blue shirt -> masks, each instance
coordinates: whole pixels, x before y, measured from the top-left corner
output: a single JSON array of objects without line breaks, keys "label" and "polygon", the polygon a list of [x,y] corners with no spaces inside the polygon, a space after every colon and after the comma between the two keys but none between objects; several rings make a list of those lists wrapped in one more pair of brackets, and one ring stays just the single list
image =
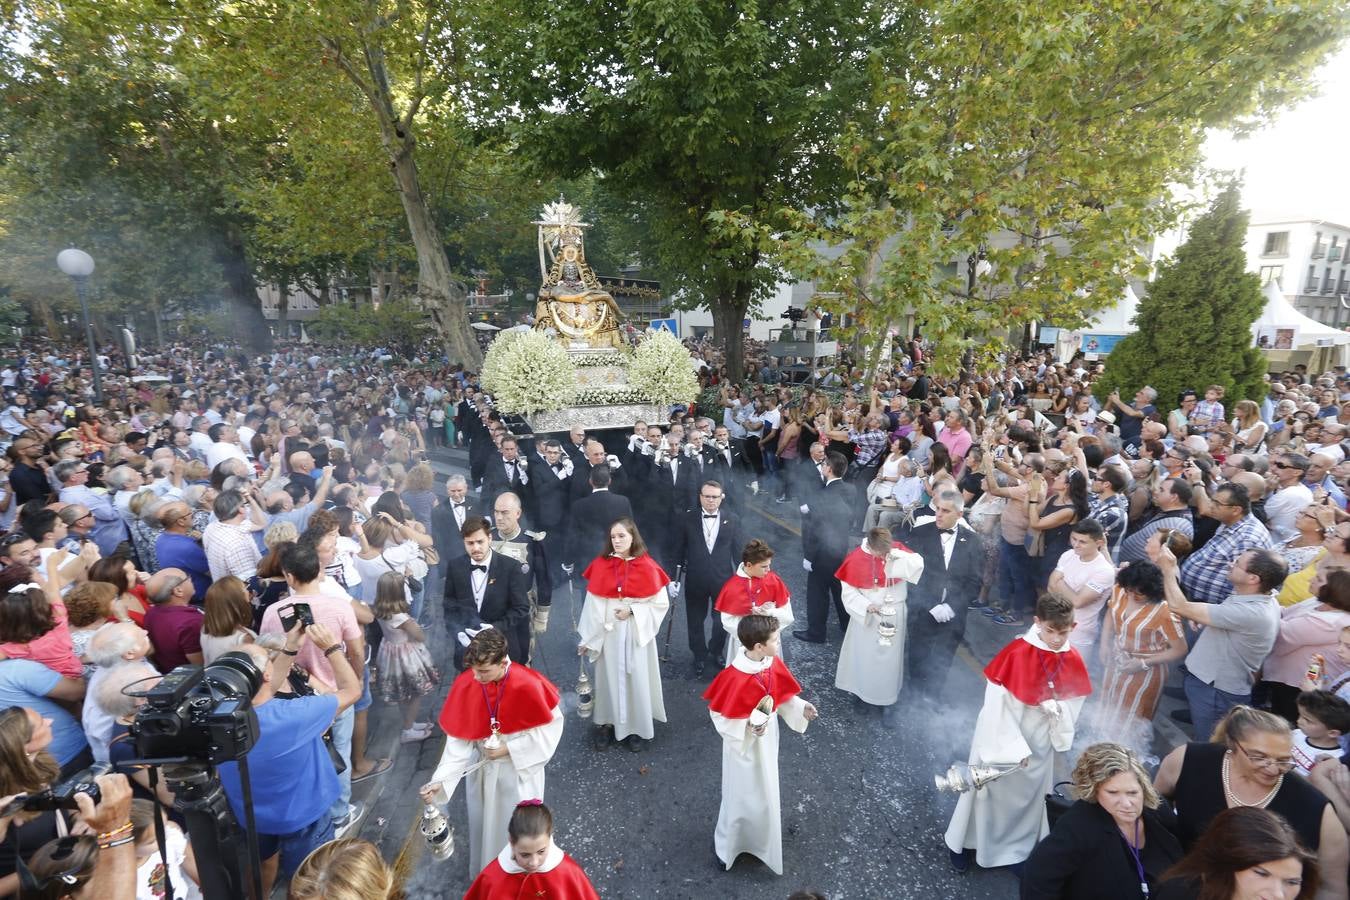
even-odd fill
[{"label": "blue shirt", "polygon": [[62,503],[85,505],[94,516],[95,522],[89,537],[97,544],[101,555],[105,557],[114,555],[119,544],[129,539],[127,527],[121,514],[116,508],[110,495],[98,493],[84,485],[64,486],[59,495]]},{"label": "blue shirt", "polygon": [[9,659],[0,662],[0,709],[16,706],[27,707],[52,721],[53,740],[48,750],[63,767],[88,747],[83,730],[75,718],[60,705],[46,696],[56,688],[62,677],[59,673],[35,661],[24,659]]},{"label": "blue shirt", "polygon": [[[255,708],[258,720],[259,739],[247,756],[254,808],[258,831],[270,835],[286,835],[312,824],[332,806],[339,794],[339,784],[334,765],[321,737],[338,713],[337,696],[333,694],[289,699],[274,698]],[[233,810],[241,823],[245,821],[238,767],[234,761],[219,766],[218,773]]]},{"label": "blue shirt", "polygon": [[206,591],[212,584],[207,557],[200,543],[186,535],[174,533],[162,532],[156,540],[155,551],[158,569],[177,568],[182,570],[190,576],[194,587],[194,599],[196,603],[204,602]]}]

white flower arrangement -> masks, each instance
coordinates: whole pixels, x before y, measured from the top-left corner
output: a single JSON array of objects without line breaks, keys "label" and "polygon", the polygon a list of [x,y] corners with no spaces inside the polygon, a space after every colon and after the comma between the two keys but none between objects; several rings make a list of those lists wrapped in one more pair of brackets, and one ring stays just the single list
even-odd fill
[{"label": "white flower arrangement", "polygon": [[616,387],[590,387],[577,390],[573,396],[573,404],[577,406],[601,406],[646,403],[651,402],[645,393],[630,386],[618,386]]},{"label": "white flower arrangement", "polygon": [[575,395],[574,371],[566,351],[557,341],[540,331],[503,333],[491,343],[481,370],[481,384],[494,396],[496,408],[503,412],[528,415],[539,411],[560,409],[571,404]]},{"label": "white flower arrangement", "polygon": [[577,368],[590,368],[626,365],[629,360],[629,354],[625,352],[615,353],[597,353],[573,354],[570,358],[573,366]]},{"label": "white flower arrangement", "polygon": [[691,362],[690,353],[674,335],[667,331],[648,332],[638,344],[628,368],[628,378],[630,386],[640,391],[652,402],[662,406],[688,401],[697,395],[698,384]]}]

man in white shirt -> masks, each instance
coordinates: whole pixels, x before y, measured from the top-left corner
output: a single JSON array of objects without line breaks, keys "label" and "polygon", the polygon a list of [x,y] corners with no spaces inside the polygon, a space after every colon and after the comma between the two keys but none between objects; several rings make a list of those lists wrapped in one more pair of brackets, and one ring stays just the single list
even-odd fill
[{"label": "man in white shirt", "polygon": [[1273,458],[1272,467],[1278,486],[1277,490],[1264,501],[1268,528],[1275,541],[1281,542],[1291,538],[1296,532],[1296,520],[1299,513],[1314,502],[1312,492],[1304,483],[1309,467],[1309,458],[1302,453],[1288,452]]},{"label": "man in white shirt", "polygon": [[208,468],[213,471],[219,464],[227,459],[237,459],[248,465],[248,459],[239,444],[239,432],[231,424],[219,423],[210,426],[208,433],[210,441],[205,453],[205,461]]},{"label": "man in white shirt", "polygon": [[209,435],[210,421],[204,416],[196,416],[191,420],[190,450],[199,458],[204,460],[212,444],[212,440]]}]

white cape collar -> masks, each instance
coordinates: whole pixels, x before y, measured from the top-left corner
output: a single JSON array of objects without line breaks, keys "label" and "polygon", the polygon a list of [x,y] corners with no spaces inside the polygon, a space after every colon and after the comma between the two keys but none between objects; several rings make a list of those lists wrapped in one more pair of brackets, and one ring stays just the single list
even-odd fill
[{"label": "white cape collar", "polygon": [[[548,873],[560,865],[564,857],[563,851],[550,840],[544,864],[532,874]],[[497,858],[500,865],[505,872],[512,875],[525,874],[525,870],[517,864],[512,854],[512,846],[508,843],[499,854]]]}]

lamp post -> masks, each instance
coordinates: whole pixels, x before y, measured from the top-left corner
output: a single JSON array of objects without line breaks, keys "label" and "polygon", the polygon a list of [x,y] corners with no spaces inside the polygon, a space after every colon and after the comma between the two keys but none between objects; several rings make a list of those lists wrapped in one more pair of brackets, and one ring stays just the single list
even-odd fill
[{"label": "lamp post", "polygon": [[99,363],[92,326],[87,297],[87,283],[95,268],[94,260],[87,252],[69,247],[58,254],[57,263],[61,271],[72,278],[81,305],[93,379],[94,399],[97,404],[102,405],[103,396]]}]

